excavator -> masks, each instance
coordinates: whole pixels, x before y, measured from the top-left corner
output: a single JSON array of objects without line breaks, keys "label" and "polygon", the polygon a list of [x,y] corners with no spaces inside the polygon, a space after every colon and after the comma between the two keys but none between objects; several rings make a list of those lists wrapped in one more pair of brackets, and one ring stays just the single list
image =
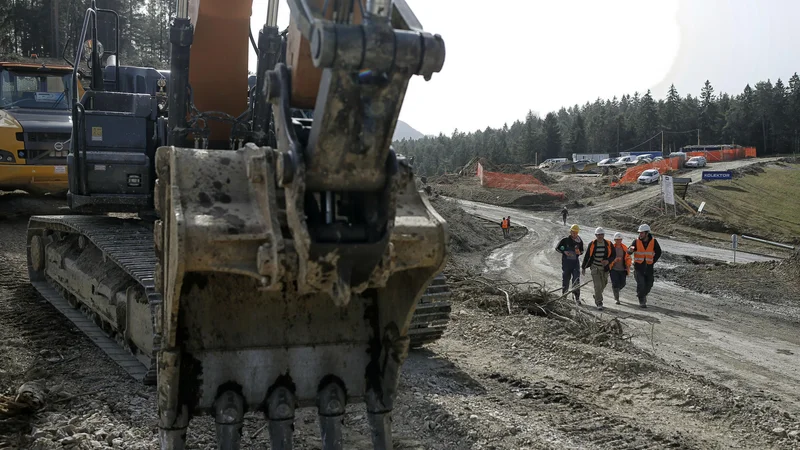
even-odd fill
[{"label": "excavator", "polygon": [[[70,106],[73,119],[68,158],[70,215],[31,216],[27,232],[28,273],[34,287],[131,375],[156,386],[160,449],[185,449],[190,419],[203,415],[214,417],[218,449],[240,449],[245,413],[264,413],[272,449],[292,449],[296,410],[316,406],[323,449],[340,449],[344,447],[343,418],[347,405],[365,404],[373,449],[393,449],[391,421],[402,366],[409,353],[412,318],[426,291],[433,287],[449,256],[447,224],[416,186],[412,163],[392,150],[391,139],[411,77],[421,74],[427,81],[444,65],[445,47],[442,37],[425,32],[405,0],[288,0],[292,20],[284,34],[277,29],[278,0],[270,0],[266,20],[255,41],[249,31],[252,0],[178,0],[170,26],[170,70],[137,83],[124,83],[118,60],[103,68],[97,29],[99,16],[109,15],[119,23],[118,13],[91,5],[86,12],[78,43],[92,43],[76,49]],[[76,68],[85,57],[91,70],[91,86],[79,97]],[[257,49],[257,68],[253,88],[248,90],[248,44]],[[161,95],[145,92],[153,84]]]}]

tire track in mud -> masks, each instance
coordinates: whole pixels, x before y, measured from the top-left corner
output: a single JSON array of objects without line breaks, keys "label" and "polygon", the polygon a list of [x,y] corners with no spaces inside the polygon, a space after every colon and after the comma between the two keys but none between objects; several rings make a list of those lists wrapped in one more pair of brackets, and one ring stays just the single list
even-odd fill
[{"label": "tire track in mud", "polygon": [[696,446],[679,435],[673,436],[643,428],[604,409],[568,393],[556,384],[549,385],[543,381],[529,382],[500,372],[491,372],[480,375],[485,379],[507,386],[514,394],[520,407],[533,411],[547,410],[548,414],[556,414],[565,421],[554,424],[555,428],[574,440],[596,448],[623,449],[678,448],[692,448]]}]

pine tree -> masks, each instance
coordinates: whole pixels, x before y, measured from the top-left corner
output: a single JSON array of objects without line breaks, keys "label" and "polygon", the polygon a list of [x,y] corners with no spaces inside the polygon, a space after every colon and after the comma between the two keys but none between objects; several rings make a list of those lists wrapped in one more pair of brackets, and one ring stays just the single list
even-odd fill
[{"label": "pine tree", "polygon": [[658,113],[656,105],[652,97],[650,90],[648,90],[639,103],[639,110],[637,126],[637,131],[641,141],[652,138],[659,131],[658,126]]},{"label": "pine tree", "polygon": [[586,153],[587,149],[587,143],[585,126],[585,122],[582,115],[579,111],[575,111],[571,131],[571,149],[573,153]]},{"label": "pine tree", "polygon": [[715,102],[714,90],[709,81],[707,79],[701,91],[699,117],[699,126],[701,135],[711,143],[717,142],[716,127],[718,116],[717,106]]},{"label": "pine tree", "polygon": [[561,131],[555,114],[551,112],[547,114],[544,121],[545,143],[545,157],[542,159],[554,158],[558,157],[561,152]]}]

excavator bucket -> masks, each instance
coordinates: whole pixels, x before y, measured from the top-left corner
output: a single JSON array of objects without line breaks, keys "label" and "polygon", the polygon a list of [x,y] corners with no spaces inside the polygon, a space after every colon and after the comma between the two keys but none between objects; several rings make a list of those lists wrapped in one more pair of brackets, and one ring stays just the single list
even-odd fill
[{"label": "excavator bucket", "polygon": [[[275,165],[272,150],[249,145],[240,151],[203,151],[175,148],[159,148],[157,169],[159,177],[158,202],[164,220],[156,226],[156,247],[161,260],[156,285],[164,294],[158,379],[162,425],[170,443],[184,437],[189,412],[215,414],[219,426],[238,429],[246,410],[263,410],[271,424],[273,446],[290,438],[295,407],[318,406],[323,433],[336,441],[341,437],[340,425],[346,404],[365,401],[380,444],[375,448],[390,448],[389,416],[395,397],[400,368],[407,354],[409,324],[418,300],[446,261],[446,230],[444,221],[415,189],[410,169],[402,164],[395,181],[398,210],[384,253],[359,255],[379,262],[359,275],[358,283],[341,287],[352,292],[346,300],[314,287],[300,291],[298,255],[293,241],[282,234],[274,190]],[[328,252],[310,260],[309,282],[320,287],[330,280],[338,280],[337,268],[354,264],[349,248]]]}]

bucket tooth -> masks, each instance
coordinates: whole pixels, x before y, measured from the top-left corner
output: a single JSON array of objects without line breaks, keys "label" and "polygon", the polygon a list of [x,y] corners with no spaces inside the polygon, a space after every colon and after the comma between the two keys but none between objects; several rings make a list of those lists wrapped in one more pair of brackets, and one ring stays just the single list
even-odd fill
[{"label": "bucket tooth", "polygon": [[218,449],[221,450],[239,450],[242,432],[245,403],[244,397],[240,394],[231,390],[225,390],[217,399],[215,403],[215,413]]},{"label": "bucket tooth", "polygon": [[[184,450],[186,445],[186,438],[189,419],[188,410],[184,407],[174,421],[170,419],[172,414],[161,410],[162,419],[159,427],[160,450]],[[170,425],[165,424],[169,419]]]},{"label": "bucket tooth", "polygon": [[295,396],[287,387],[281,386],[274,389],[270,394],[267,401],[267,418],[269,421],[269,431],[271,446],[272,450],[291,450],[293,447],[293,441],[295,405]]},{"label": "bucket tooth", "polygon": [[341,450],[343,446],[342,427],[346,401],[345,391],[337,380],[331,380],[324,384],[318,394],[318,411],[323,450]]},{"label": "bucket tooth", "polygon": [[368,412],[367,416],[369,424],[373,446],[374,450],[389,450],[393,449],[391,419],[391,411],[378,413]]}]

